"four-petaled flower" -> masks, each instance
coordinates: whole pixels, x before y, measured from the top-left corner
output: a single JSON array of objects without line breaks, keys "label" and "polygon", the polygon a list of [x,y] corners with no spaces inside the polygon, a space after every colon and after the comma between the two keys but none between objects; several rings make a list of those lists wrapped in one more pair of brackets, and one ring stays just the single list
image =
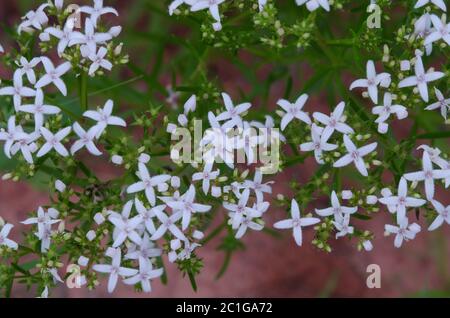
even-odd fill
[{"label": "four-petaled flower", "polygon": [[241,223],[245,216],[251,215],[255,216],[258,214],[256,210],[247,206],[249,198],[250,193],[249,189],[245,189],[240,196],[237,204],[228,203],[226,202],[223,203],[224,208],[231,212],[230,214],[231,218],[231,224],[233,229],[238,229]]},{"label": "four-petaled flower", "polygon": [[84,147],[94,156],[101,156],[102,152],[98,149],[94,143],[94,140],[97,134],[98,128],[97,126],[93,126],[86,132],[76,121],[73,126],[74,132],[78,135],[79,139],[72,145],[71,150],[71,154],[73,155],[77,152]]},{"label": "four-petaled flower", "polygon": [[434,110],[439,108],[442,116],[446,121],[447,117],[447,114],[450,108],[450,97],[449,99],[445,99],[445,98],[441,91],[435,87],[435,94],[438,100],[439,101],[430,105],[425,108],[427,110]]},{"label": "four-petaled flower", "polygon": [[331,136],[335,130],[343,134],[353,134],[354,130],[348,125],[343,122],[343,115],[345,107],[345,103],[341,101],[336,107],[332,113],[328,116],[322,113],[318,112],[313,113],[313,117],[322,124],[326,126],[325,127],[322,133],[322,137],[325,143]]},{"label": "four-petaled flower", "polygon": [[331,200],[331,202],[332,206],[328,208],[322,209],[315,209],[316,213],[319,215],[323,217],[332,216],[330,215],[338,216],[342,216],[346,214],[351,214],[355,213],[358,209],[358,207],[351,207],[341,206],[339,200],[335,191],[332,191]]},{"label": "four-petaled flower", "polygon": [[17,112],[22,103],[22,97],[34,97],[36,93],[33,89],[23,86],[22,71],[19,69],[14,72],[13,79],[13,86],[6,87],[0,88],[0,95],[8,95],[13,96],[14,107]]},{"label": "four-petaled flower", "polygon": [[368,93],[371,99],[374,103],[378,103],[378,84],[384,87],[388,87],[390,85],[391,77],[389,73],[383,73],[377,74],[376,71],[374,62],[370,59],[367,63],[366,67],[367,79],[359,79],[355,81],[351,84],[350,89],[351,90],[355,88],[368,88]]},{"label": "four-petaled flower", "polygon": [[398,222],[398,226],[390,225],[385,225],[385,231],[390,234],[395,234],[394,246],[398,248],[400,248],[404,240],[406,241],[411,240],[415,238],[416,234],[420,232],[421,228],[418,224],[414,223],[410,225],[408,225],[408,218],[405,217]]},{"label": "four-petaled flower", "polygon": [[97,24],[98,18],[102,16],[103,15],[111,13],[117,16],[119,15],[116,9],[115,9],[111,7],[104,7],[103,4],[103,0],[94,0],[94,5],[93,7],[89,6],[83,6],[79,9],[80,11],[90,15],[90,19],[95,27]]},{"label": "four-petaled flower", "polygon": [[315,124],[312,124],[311,129],[311,133],[312,141],[304,143],[300,145],[300,151],[314,151],[314,155],[317,163],[322,164],[324,163],[322,156],[323,151],[331,151],[336,149],[338,145],[327,143],[327,139],[322,138],[324,132],[323,128],[319,127]]},{"label": "four-petaled flower", "polygon": [[44,66],[46,73],[44,76],[39,79],[35,86],[37,88],[42,88],[52,83],[58,88],[61,93],[65,96],[67,95],[67,88],[65,84],[62,80],[61,77],[71,69],[71,65],[70,62],[65,62],[60,65],[56,68],[50,59],[44,56],[45,57],[41,57],[41,61]]},{"label": "four-petaled flower", "polygon": [[43,137],[46,141],[38,152],[36,157],[41,157],[45,155],[53,149],[62,156],[65,157],[69,156],[69,153],[62,143],[62,141],[70,134],[72,127],[67,127],[54,134],[44,127],[40,127],[40,131]]},{"label": "four-petaled flower", "polygon": [[393,195],[380,198],[379,199],[380,202],[396,210],[397,214],[397,223],[399,223],[406,218],[406,207],[419,207],[425,204],[426,202],[425,200],[417,198],[407,196],[408,192],[407,182],[405,178],[402,177],[399,183],[398,188],[397,195],[395,196]]},{"label": "four-petaled flower", "polygon": [[428,200],[432,200],[434,197],[435,188],[434,185],[434,179],[444,179],[450,177],[450,169],[433,169],[432,162],[429,155],[427,151],[424,150],[422,160],[422,171],[407,173],[404,176],[405,179],[409,181],[424,181],[425,187],[426,196]]},{"label": "four-petaled flower", "polygon": [[97,264],[93,266],[93,270],[103,273],[108,273],[110,274],[108,282],[108,293],[112,293],[116,287],[119,276],[126,277],[132,276],[137,274],[139,272],[135,269],[121,267],[121,251],[118,247],[114,252],[112,256],[112,260],[111,264]]},{"label": "four-petaled flower", "polygon": [[50,105],[44,104],[44,95],[42,89],[37,89],[34,104],[29,104],[23,105],[18,107],[18,111],[24,112],[28,113],[33,114],[34,118],[35,126],[35,130],[37,131],[43,126],[44,122],[44,115],[52,115],[60,113],[61,109],[59,107]]},{"label": "four-petaled flower", "polygon": [[297,99],[295,103],[292,103],[286,100],[282,99],[277,102],[277,106],[278,105],[286,111],[282,119],[280,128],[281,128],[282,132],[292,120],[296,118],[304,122],[309,125],[311,125],[311,120],[308,114],[302,110],[308,98],[308,94],[303,94]]},{"label": "four-petaled flower", "polygon": [[291,218],[276,222],[273,226],[277,229],[288,229],[293,228],[293,234],[295,241],[298,246],[302,246],[302,227],[313,225],[319,223],[320,219],[312,217],[307,217],[301,218],[300,214],[300,210],[297,201],[294,199],[292,199],[291,204]]},{"label": "four-petaled flower", "polygon": [[437,80],[445,76],[445,74],[441,72],[434,71],[425,73],[423,63],[420,54],[416,54],[415,71],[415,75],[406,78],[401,81],[397,87],[401,88],[413,86],[417,86],[421,97],[427,103],[429,99],[428,94],[428,88],[427,83]]},{"label": "four-petaled flower", "polygon": [[220,174],[220,170],[218,170],[212,171],[213,166],[214,165],[210,163],[206,163],[204,167],[202,172],[198,172],[193,174],[192,177],[192,181],[197,181],[202,180],[202,189],[204,193],[204,194],[208,194],[210,187],[210,182],[211,180],[215,180],[219,175]]},{"label": "four-petaled flower", "polygon": [[143,291],[148,293],[152,291],[151,285],[150,281],[155,278],[160,277],[163,273],[163,268],[154,269],[151,261],[147,259],[139,259],[139,272],[133,276],[123,280],[124,283],[128,285],[135,285],[140,283]]},{"label": "four-petaled flower", "polygon": [[139,171],[139,178],[141,181],[135,183],[128,187],[127,190],[128,193],[136,193],[141,191],[145,191],[146,196],[150,204],[154,207],[156,200],[154,187],[159,184],[167,182],[172,177],[169,175],[160,175],[151,177],[147,168],[145,164],[139,163],[138,167]]},{"label": "four-petaled flower", "polygon": [[226,111],[218,115],[215,119],[218,121],[229,121],[229,126],[227,127],[232,127],[233,125],[238,127],[242,127],[243,125],[241,114],[245,113],[252,105],[249,103],[245,103],[238,105],[234,106],[234,105],[229,95],[223,92],[222,95]]},{"label": "four-petaled flower", "polygon": [[431,224],[427,230],[432,231],[438,228],[445,222],[449,225],[450,225],[450,205],[446,206],[446,207],[441,203],[435,200],[432,200],[431,202],[435,209],[437,213],[437,215],[433,222]]},{"label": "four-petaled flower", "polygon": [[339,168],[347,165],[353,162],[360,173],[364,176],[368,177],[368,172],[364,162],[363,157],[374,151],[377,147],[377,143],[372,143],[368,145],[358,148],[356,146],[347,135],[344,135],[344,144],[346,148],[348,153],[346,154],[333,164],[333,166]]},{"label": "four-petaled flower", "polygon": [[97,121],[98,132],[96,137],[99,138],[104,131],[108,125],[113,125],[117,126],[126,127],[126,122],[121,118],[116,116],[112,116],[112,112],[113,110],[114,104],[112,100],[108,100],[104,105],[103,109],[98,108],[96,112],[91,110],[84,112],[83,116],[91,119]]}]

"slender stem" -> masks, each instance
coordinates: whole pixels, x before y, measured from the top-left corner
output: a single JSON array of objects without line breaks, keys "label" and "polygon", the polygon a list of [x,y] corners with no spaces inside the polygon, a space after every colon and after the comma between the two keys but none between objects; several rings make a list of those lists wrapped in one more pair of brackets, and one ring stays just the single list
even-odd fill
[{"label": "slender stem", "polygon": [[79,80],[80,94],[80,103],[81,109],[82,111],[86,111],[88,108],[88,91],[87,87],[88,81],[88,75],[87,73],[83,71],[80,76]]}]

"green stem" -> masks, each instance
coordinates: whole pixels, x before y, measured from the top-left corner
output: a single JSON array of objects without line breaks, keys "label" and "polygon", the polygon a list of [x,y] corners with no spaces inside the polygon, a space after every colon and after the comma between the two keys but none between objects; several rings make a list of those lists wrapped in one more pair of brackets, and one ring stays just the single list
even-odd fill
[{"label": "green stem", "polygon": [[80,103],[81,109],[82,111],[86,111],[88,108],[88,91],[87,87],[88,81],[88,75],[87,73],[83,71],[80,75],[79,79],[80,95]]}]

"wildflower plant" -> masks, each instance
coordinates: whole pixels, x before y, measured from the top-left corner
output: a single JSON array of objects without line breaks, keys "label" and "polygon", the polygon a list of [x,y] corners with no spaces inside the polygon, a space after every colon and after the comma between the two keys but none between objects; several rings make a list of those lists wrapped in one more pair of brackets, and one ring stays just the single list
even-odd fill
[{"label": "wildflower plant", "polygon": [[[138,1],[127,13],[102,0],[88,4],[49,1],[28,12],[17,25],[6,30],[16,44],[2,46],[2,60],[12,76],[2,79],[0,89],[1,165],[3,180],[24,181],[47,186],[49,205],[35,208],[23,223],[27,230],[16,241],[11,238],[18,225],[0,219],[0,292],[9,297],[17,284],[24,284],[39,296],[48,297],[52,288],[75,277],[74,287],[94,289],[107,277],[107,291],[113,293],[118,283],[134,286],[137,291],[151,292],[153,279],[167,282],[167,266],[176,266],[197,290],[196,277],[206,265],[197,252],[214,238],[221,241],[218,249],[226,255],[217,276],[222,276],[235,252],[244,248],[243,238],[251,232],[274,234],[290,231],[297,245],[310,244],[326,252],[332,252],[333,240],[347,238],[359,250],[372,251],[374,237],[384,234],[370,232],[370,222],[380,213],[390,214],[393,223],[385,225],[385,234],[395,234],[394,245],[399,248],[426,228],[431,231],[450,223],[450,209],[437,193],[445,193],[450,183],[447,128],[450,27],[446,20],[447,5],[443,0],[356,1],[348,0],[212,0]],[[218,58],[235,67],[243,82],[228,84],[214,68]],[[148,30],[133,31],[133,20],[144,11],[151,19]],[[118,166],[121,173],[105,180],[95,167],[106,164]],[[289,193],[275,193],[273,185],[288,177]],[[303,183],[288,174],[293,168],[311,179]],[[274,221],[270,214],[275,208],[286,210],[285,218]],[[329,106],[328,111],[320,107],[318,98]],[[150,72],[146,66],[149,58],[153,61]],[[179,31],[189,28],[189,36]]]}]

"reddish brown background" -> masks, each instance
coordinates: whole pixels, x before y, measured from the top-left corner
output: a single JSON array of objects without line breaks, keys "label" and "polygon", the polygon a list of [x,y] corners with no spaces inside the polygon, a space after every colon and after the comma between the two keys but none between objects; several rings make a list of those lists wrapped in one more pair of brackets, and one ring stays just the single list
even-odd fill
[{"label": "reddish brown background", "polygon": [[[276,239],[261,233],[249,233],[244,239],[247,249],[234,255],[229,269],[222,279],[216,281],[215,276],[222,263],[223,255],[215,250],[219,242],[215,241],[198,251],[205,261],[205,267],[198,279],[199,289],[197,293],[193,292],[187,279],[182,278],[174,266],[168,265],[169,286],[163,286],[158,282],[153,283],[154,291],[150,297],[303,297],[332,296],[350,297],[407,296],[430,290],[450,291],[449,260],[449,227],[445,225],[435,233],[421,232],[413,242],[406,243],[400,250],[393,247],[393,237],[383,238],[383,225],[391,220],[388,214],[382,211],[368,227],[376,233],[373,252],[357,252],[353,243],[343,239],[333,242],[334,252],[330,254],[318,251],[309,244],[312,232],[307,231],[304,247],[298,248],[288,232],[282,239]],[[20,231],[26,230],[18,223],[26,218],[26,213],[47,202],[47,194],[34,189],[27,184],[0,181],[0,215],[16,226],[12,237],[18,239]],[[303,181],[308,180],[304,172],[315,168],[315,164],[310,161],[300,169],[294,169],[278,177],[274,193],[290,194],[287,187],[288,177]],[[246,87],[237,73],[225,65],[217,65],[215,70],[223,80],[223,85],[232,93],[239,86]],[[105,283],[95,291],[71,290],[61,287],[54,292],[52,296],[69,297],[108,297]],[[380,265],[382,273],[382,285],[380,289],[370,289],[366,287],[366,267],[373,263]],[[2,0],[0,16],[1,20],[9,24],[16,23],[20,14],[13,1]],[[114,296],[135,297],[148,296],[134,293],[132,288],[119,284]],[[99,163],[96,166],[100,176],[105,180],[114,176],[116,171]],[[283,212],[271,209],[267,221],[270,226],[276,220],[284,217]],[[327,109],[322,100],[313,98],[310,103],[318,109]],[[449,204],[448,193],[440,189],[439,196],[444,203]],[[20,288],[15,288],[15,296],[34,296]],[[272,93],[276,97],[284,92],[281,85]],[[328,205],[326,201],[317,203],[322,207]]]}]

